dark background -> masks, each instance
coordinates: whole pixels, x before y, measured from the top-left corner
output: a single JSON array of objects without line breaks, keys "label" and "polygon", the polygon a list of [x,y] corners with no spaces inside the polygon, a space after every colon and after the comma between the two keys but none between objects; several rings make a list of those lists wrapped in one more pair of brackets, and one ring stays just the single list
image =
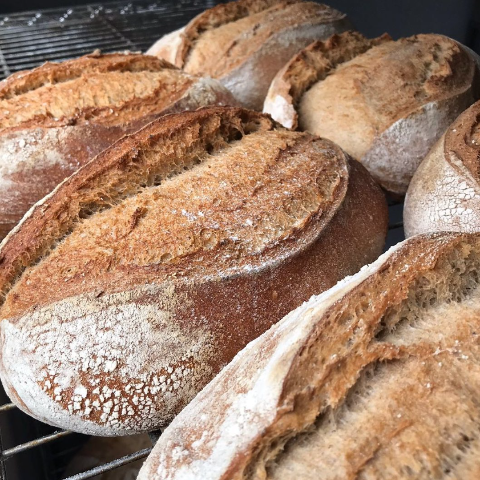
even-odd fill
[{"label": "dark background", "polygon": [[[411,35],[415,33],[441,33],[456,39],[480,51],[480,0],[331,0],[326,3],[348,14],[358,29],[367,36],[376,36],[387,31],[395,38]],[[4,13],[45,8],[62,7],[92,3],[101,4],[102,2],[82,0],[0,0],[0,13]],[[136,0],[126,0],[125,4],[130,3]],[[162,4],[160,0],[155,3]]]}]

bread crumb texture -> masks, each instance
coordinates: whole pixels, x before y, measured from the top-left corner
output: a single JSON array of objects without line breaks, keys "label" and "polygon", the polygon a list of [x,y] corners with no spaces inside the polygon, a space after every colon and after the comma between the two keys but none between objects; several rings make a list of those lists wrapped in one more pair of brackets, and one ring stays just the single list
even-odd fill
[{"label": "bread crumb texture", "polygon": [[[369,149],[374,139],[396,121],[407,116],[423,105],[433,101],[448,97],[465,85],[465,79],[471,77],[472,63],[468,54],[454,41],[438,35],[418,35],[393,42],[387,42],[376,46],[347,62],[340,65],[323,80],[313,85],[301,99],[299,107],[299,122],[300,128],[330,139],[343,147],[346,151],[357,159],[361,159]],[[349,126],[355,125],[355,135],[351,134]]]},{"label": "bread crumb texture", "polygon": [[373,264],[295,310],[258,339],[252,342],[218,375],[174,421],[161,437],[138,479],[190,479],[199,478],[264,479],[413,478],[417,479],[478,478],[479,470],[476,452],[479,441],[480,406],[477,399],[480,386],[480,239],[479,235],[436,234],[417,237],[393,248]]}]

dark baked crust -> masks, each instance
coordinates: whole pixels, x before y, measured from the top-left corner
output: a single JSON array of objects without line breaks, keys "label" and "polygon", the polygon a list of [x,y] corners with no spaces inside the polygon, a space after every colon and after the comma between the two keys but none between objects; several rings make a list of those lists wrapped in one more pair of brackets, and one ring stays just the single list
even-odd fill
[{"label": "dark baked crust", "polygon": [[164,432],[139,475],[140,480],[201,478],[207,474],[211,480],[269,478],[380,478],[387,472],[391,478],[445,479],[450,477],[475,479],[478,472],[477,449],[479,409],[477,399],[480,386],[479,365],[480,351],[478,342],[480,298],[479,292],[480,238],[478,234],[451,234],[444,233],[416,237],[394,248],[372,265],[294,311],[240,353],[186,408]]},{"label": "dark baked crust", "polygon": [[[117,358],[116,370],[84,373],[74,356],[59,366],[62,345],[48,342],[48,356],[42,343],[34,356],[20,354],[22,368],[31,371],[35,380],[18,382],[16,375],[4,361],[2,375],[10,396],[25,410],[44,421],[69,428],[108,435],[155,428],[169,421],[238,350],[293,308],[375,258],[382,249],[387,227],[387,208],[381,191],[361,165],[351,161],[332,143],[304,134],[280,130],[267,116],[235,108],[209,108],[156,120],[133,135],[118,142],[70,178],[33,210],[6,242],[0,252],[0,277],[5,301],[1,310],[4,329],[4,352],[36,343],[30,332],[47,339],[59,320],[67,329],[85,321],[95,323],[81,328],[84,333],[104,322],[108,311],[132,311],[131,315],[120,322],[124,352],[137,351],[136,356],[153,351],[158,353],[139,366]],[[297,226],[279,230],[278,237],[253,254],[242,248],[241,231],[230,231],[237,243],[201,244],[198,252],[162,260],[164,254],[150,264],[141,266],[142,251],[128,264],[99,267],[67,279],[71,266],[64,263],[32,290],[33,276],[45,267],[58,249],[68,248],[69,240],[80,223],[87,225],[98,213],[109,225],[109,212],[122,202],[140,195],[138,187],[154,189],[163,177],[186,176],[199,160],[200,164],[225,155],[243,142],[242,136],[258,135],[258,150],[272,138],[284,138],[286,143],[273,163],[296,164],[288,156],[303,155],[304,160],[298,174],[318,155],[317,165],[298,192],[316,183],[320,202]],[[96,384],[119,392],[119,401],[131,403],[133,393],[126,389],[132,383],[156,388],[153,378],[155,374],[170,379],[172,372],[160,353],[167,349],[172,369],[189,369],[189,375],[183,373],[172,394],[146,393],[149,409],[134,408],[135,416],[123,415],[113,423],[111,417],[104,418],[102,411],[82,410],[68,416],[75,395],[63,385],[63,396],[57,400],[53,379],[39,379],[50,360],[56,364],[56,371],[68,370],[72,384],[78,381],[88,389],[88,401],[102,401],[93,390]],[[25,396],[24,384],[32,393],[38,388],[47,394],[49,408],[32,405]],[[236,193],[230,197],[232,208],[223,215],[234,225],[241,211]],[[255,189],[270,191],[269,180],[282,186],[271,167]],[[151,235],[143,238],[144,250],[153,255],[160,248]],[[156,223],[146,217],[152,231],[173,228],[160,217]],[[284,204],[285,212],[305,201],[299,193]],[[98,340],[92,339],[85,355],[96,359]],[[240,153],[232,162],[253,162],[251,169],[258,168],[254,159]],[[196,354],[187,354],[198,338],[208,338]],[[146,323],[150,332],[139,344],[136,338]],[[114,347],[107,344],[100,347],[105,357]],[[219,190],[223,188],[221,170],[216,169]],[[190,242],[185,238],[176,245],[180,250]],[[74,319],[64,315],[68,311],[76,311]],[[132,368],[136,371],[124,377],[127,368]],[[189,211],[189,199],[185,198],[185,211]],[[20,338],[23,346],[11,347]],[[255,218],[255,210],[250,210],[249,218]],[[18,332],[12,336],[7,331],[11,328]],[[271,203],[255,207],[259,211]],[[197,241],[205,241],[200,232]],[[72,259],[78,253],[70,249]]]}]

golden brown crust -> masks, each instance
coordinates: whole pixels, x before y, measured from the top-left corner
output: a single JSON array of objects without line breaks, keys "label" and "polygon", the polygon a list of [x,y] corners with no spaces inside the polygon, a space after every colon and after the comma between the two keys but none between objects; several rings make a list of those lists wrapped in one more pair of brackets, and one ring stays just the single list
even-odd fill
[{"label": "golden brown crust", "polygon": [[168,107],[172,102],[172,98],[180,98],[195,81],[194,77],[186,75],[167,62],[156,57],[137,54],[105,54],[96,53],[61,63],[48,63],[29,71],[19,72],[0,82],[0,133],[21,128],[43,127],[47,128],[81,124],[89,122],[107,125],[123,125],[146,115],[151,115]]},{"label": "golden brown crust", "polygon": [[[264,110],[287,126],[293,126],[298,119],[300,129],[331,139],[364,164],[377,181],[386,189],[396,194],[404,194],[413,175],[422,160],[450,123],[477,98],[479,81],[478,70],[473,54],[454,41],[446,37],[431,34],[418,35],[393,42],[382,42],[350,60],[339,65],[324,78],[310,86],[303,94],[295,107],[287,85],[280,84],[284,96],[270,94]],[[326,67],[319,64],[316,68],[322,73]]]},{"label": "golden brown crust", "polygon": [[[324,41],[315,41],[295,55],[277,74],[271,84],[264,108],[265,112],[272,114],[274,119],[291,128],[298,128],[298,114],[296,110],[302,96],[313,84],[326,78],[340,64],[346,62],[363,53],[374,46],[392,40],[388,33],[371,40],[358,33],[351,30],[340,34],[335,34]],[[277,112],[274,105],[278,102],[277,96],[282,97],[287,104],[292,105],[292,118],[283,118],[281,111]]]},{"label": "golden brown crust", "polygon": [[193,49],[196,41],[202,33],[236,21],[271,8],[281,8],[291,4],[299,2],[303,0],[238,0],[218,5],[210,9],[206,10],[197,16],[187,25],[182,33],[182,42],[177,51],[175,65],[181,68],[183,68],[191,50]]},{"label": "golden brown crust", "polygon": [[332,34],[349,28],[350,24],[345,15],[325,5],[311,2],[280,0],[254,2],[250,0],[240,0],[215,7],[199,16],[183,29],[159,40],[148,52],[160,55],[169,59],[175,58],[175,64],[190,73],[206,75],[219,79],[242,105],[252,109],[261,110],[268,87],[277,72],[293,54],[316,39],[326,38]]},{"label": "golden brown crust", "polygon": [[58,64],[46,64],[34,70],[13,75],[0,84],[0,241],[9,232],[31,206],[67,177],[97,154],[127,133],[131,133],[159,116],[212,104],[237,104],[232,96],[218,81],[188,75],[163,60],[150,56],[135,54],[93,54]]},{"label": "golden brown crust", "polygon": [[[295,306],[375,258],[382,249],[387,227],[387,208],[381,191],[361,165],[350,161],[337,146],[307,134],[280,129],[269,117],[240,108],[209,108],[163,118],[113,145],[59,187],[51,196],[39,204],[2,246],[0,267],[1,283],[6,300],[2,307],[3,351],[2,377],[12,399],[37,418],[68,428],[107,435],[152,429],[168,422],[243,345],[248,343]],[[67,356],[54,331],[58,328],[83,332],[76,342],[90,345],[81,355],[109,362],[85,369],[76,355]],[[130,258],[129,241],[117,252],[124,239],[103,244],[118,225],[134,237],[136,228],[143,231],[143,248],[135,248]],[[76,238],[107,225],[101,244],[84,251]],[[96,385],[118,393],[119,411],[105,412]],[[151,216],[142,199],[151,193],[165,210]],[[167,240],[156,241],[157,230],[170,230],[176,250],[171,252]],[[219,224],[216,237],[202,235],[208,219]],[[167,194],[171,185],[183,203],[182,212]],[[86,405],[74,392],[77,382],[84,386]],[[89,255],[97,246],[104,248],[103,255],[90,260]],[[87,263],[83,271],[76,270],[77,255]],[[110,336],[112,317],[121,334]],[[127,355],[146,360],[135,361],[118,354],[119,348]],[[69,385],[57,383],[69,372]],[[168,380],[164,391],[156,375]],[[129,388],[141,383],[141,395]],[[26,362],[12,363],[10,359],[22,357]],[[19,352],[35,348],[34,356]],[[138,394],[144,403],[133,407]],[[188,224],[187,235],[176,235]],[[41,391],[41,401],[30,402]],[[55,369],[55,376],[42,374]],[[175,209],[175,220],[167,209]],[[20,384],[17,368],[23,371]],[[198,198],[205,203],[199,211]],[[101,405],[91,410],[92,401]],[[273,153],[262,152],[266,145]]]},{"label": "golden brown crust", "polygon": [[292,312],[238,355],[167,428],[140,473],[140,480],[202,478],[207,472],[210,479],[287,479],[380,478],[387,472],[391,478],[411,477],[420,479],[475,478],[478,437],[477,425],[480,414],[478,403],[480,349],[478,341],[480,300],[478,270],[480,263],[480,236],[444,233],[416,237],[393,249],[369,267]]}]

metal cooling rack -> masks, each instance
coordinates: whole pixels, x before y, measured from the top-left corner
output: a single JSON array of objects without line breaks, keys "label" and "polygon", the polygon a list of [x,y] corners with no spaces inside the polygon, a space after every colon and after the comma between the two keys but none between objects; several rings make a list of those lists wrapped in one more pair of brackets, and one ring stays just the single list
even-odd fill
[{"label": "metal cooling rack", "polygon": [[181,27],[200,12],[215,5],[220,2],[213,0],[160,0],[156,1],[113,2],[66,8],[60,8],[37,11],[31,11],[0,16],[0,79],[20,70],[30,69],[48,61],[60,61],[86,54],[96,49],[108,52],[127,50],[136,51],[144,51],[164,34]]},{"label": "metal cooling rack", "polygon": [[[35,67],[46,61],[59,61],[89,53],[98,48],[105,52],[126,50],[144,51],[163,34],[179,28],[200,12],[215,5],[219,1],[181,0],[177,2],[159,0],[155,2],[113,2],[68,8],[26,12],[0,16],[0,79],[18,71]],[[4,391],[0,387],[0,480],[64,480],[64,470],[73,456],[90,437],[56,429],[28,417],[10,403]],[[147,448],[68,478],[68,480],[82,480],[90,478],[147,456],[152,448]],[[394,200],[389,200],[390,225],[387,240],[387,248],[403,240],[402,203]],[[158,437],[158,433],[151,435],[152,445]]]}]

